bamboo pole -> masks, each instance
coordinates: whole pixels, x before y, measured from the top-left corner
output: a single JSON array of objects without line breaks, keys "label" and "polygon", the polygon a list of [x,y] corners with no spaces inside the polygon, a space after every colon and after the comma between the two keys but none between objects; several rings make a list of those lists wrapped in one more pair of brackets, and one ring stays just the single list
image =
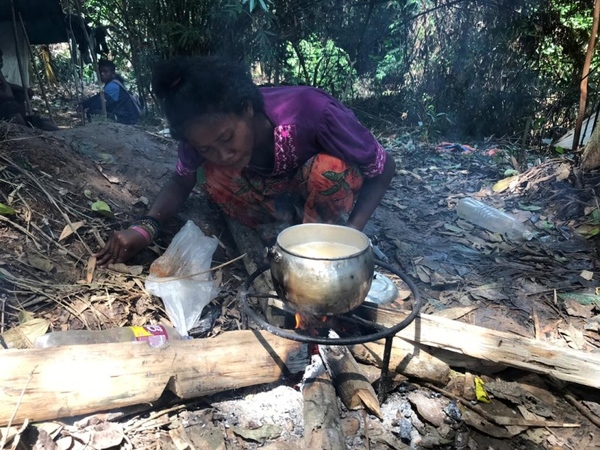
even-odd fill
[{"label": "bamboo pole", "polygon": [[[76,0],[77,13],[80,20],[83,33],[89,49],[97,78],[97,84],[99,89],[99,93],[101,102],[102,113],[103,117],[107,117],[106,100],[104,94],[104,90],[101,85],[101,81],[99,69],[96,54],[95,46],[87,32],[85,21],[84,22],[82,11],[82,5],[81,0]],[[82,57],[82,68],[83,66],[83,55]]]},{"label": "bamboo pole", "polygon": [[47,97],[46,90],[40,76],[37,68],[37,64],[35,58],[23,20],[20,11],[19,16],[20,21],[28,48],[36,77],[47,109],[49,118],[52,123],[55,124],[53,117],[52,110]]},{"label": "bamboo pole", "polygon": [[21,79],[21,85],[23,89],[26,103],[27,113],[30,114],[32,113],[32,109],[30,100],[28,92],[28,83],[25,82],[23,63],[20,52],[19,44],[18,31],[16,19],[16,13],[14,4],[14,0],[11,1],[13,31],[15,45],[15,49],[17,61],[19,72]]}]

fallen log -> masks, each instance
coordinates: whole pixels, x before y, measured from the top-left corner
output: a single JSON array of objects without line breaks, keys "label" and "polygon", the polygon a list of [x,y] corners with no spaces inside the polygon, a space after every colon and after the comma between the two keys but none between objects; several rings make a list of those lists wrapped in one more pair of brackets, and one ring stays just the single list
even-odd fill
[{"label": "fallen log", "polygon": [[343,433],[339,411],[335,389],[320,356],[314,354],[311,364],[306,367],[302,390],[304,401],[304,448],[309,449],[332,450],[346,450],[345,437]]},{"label": "fallen log", "polygon": [[[396,336],[408,341],[432,347],[440,348],[448,351],[537,373],[550,375],[558,379],[600,389],[600,356],[568,348],[561,348],[544,341],[526,338],[508,333],[489,329],[432,315],[420,314],[408,327],[400,331]],[[405,318],[408,314],[364,303],[356,310],[356,314],[366,319],[376,321],[385,326],[393,326]],[[453,364],[459,364],[460,360],[456,359]]]},{"label": "fallen log", "polygon": [[13,424],[21,423],[27,418],[36,421],[86,414],[139,404],[156,402],[167,389],[183,400],[248,386],[274,382],[284,376],[304,371],[309,358],[306,345],[274,336],[268,332],[250,331],[231,331],[212,339],[172,341],[162,348],[151,348],[143,342],[69,346],[43,349],[11,350],[0,351],[0,426],[6,426],[14,413]]},{"label": "fallen log", "polygon": [[348,409],[355,410],[364,408],[379,418],[383,417],[378,399],[372,386],[366,377],[362,374],[356,361],[346,346],[329,346],[319,345],[319,352],[335,383],[336,390],[341,400]]},{"label": "fallen log", "polygon": [[[407,342],[400,338],[394,337],[390,357],[389,370],[402,374],[406,376],[441,384],[445,384],[448,380],[450,375],[450,366],[446,363],[430,354],[418,344]],[[381,368],[383,363],[383,359],[385,340],[372,342],[351,346],[350,350],[355,357],[360,361],[369,363]]]}]

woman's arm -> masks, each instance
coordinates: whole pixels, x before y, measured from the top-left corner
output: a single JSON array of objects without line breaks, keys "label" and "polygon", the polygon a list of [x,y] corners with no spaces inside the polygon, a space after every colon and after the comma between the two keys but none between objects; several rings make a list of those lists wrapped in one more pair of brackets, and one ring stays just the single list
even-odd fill
[{"label": "woman's arm", "polygon": [[[183,176],[174,173],[161,190],[149,211],[148,216],[154,218],[162,225],[175,215],[184,202],[189,196],[196,183],[196,172]],[[145,236],[132,228],[125,230],[113,233],[104,248],[95,255],[100,266],[106,265],[112,263],[117,263],[126,261],[150,244]]]},{"label": "woman's arm", "polygon": [[189,196],[197,181],[196,172],[184,176],[174,173],[163,187],[149,210],[148,215],[154,218],[162,225],[174,216],[185,201]]},{"label": "woman's arm", "polygon": [[357,200],[348,220],[347,225],[356,229],[362,230],[380,202],[388,188],[395,173],[395,161],[391,155],[387,153],[383,171],[381,174],[371,178],[365,178]]}]

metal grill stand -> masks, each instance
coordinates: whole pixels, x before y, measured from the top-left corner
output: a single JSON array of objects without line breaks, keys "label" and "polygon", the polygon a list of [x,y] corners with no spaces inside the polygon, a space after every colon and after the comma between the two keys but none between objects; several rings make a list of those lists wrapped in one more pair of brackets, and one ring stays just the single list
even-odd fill
[{"label": "metal grill stand", "polygon": [[375,260],[375,265],[392,273],[404,281],[410,289],[414,303],[411,313],[403,320],[394,326],[388,328],[374,322],[358,318],[351,312],[336,316],[342,321],[348,321],[363,327],[371,327],[375,332],[362,334],[358,336],[334,338],[311,336],[274,326],[269,323],[258,314],[248,301],[249,297],[258,298],[279,298],[278,296],[268,293],[254,292],[250,290],[255,279],[270,268],[268,264],[261,267],[248,277],[238,295],[243,317],[243,325],[248,328],[248,318],[261,328],[278,336],[307,344],[334,345],[355,345],[385,339],[384,352],[381,371],[380,383],[378,389],[379,402],[383,403],[385,392],[385,383],[389,370],[393,337],[401,330],[407,327],[417,316],[422,306],[422,299],[414,282],[405,274],[396,268],[379,260]]}]

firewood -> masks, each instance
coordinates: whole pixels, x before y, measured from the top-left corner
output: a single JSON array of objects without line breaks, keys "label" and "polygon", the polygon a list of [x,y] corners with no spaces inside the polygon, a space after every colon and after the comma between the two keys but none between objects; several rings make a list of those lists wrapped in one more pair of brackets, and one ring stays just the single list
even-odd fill
[{"label": "firewood", "polygon": [[[567,348],[557,347],[547,342],[528,338],[444,318],[421,313],[408,327],[400,331],[396,336],[408,341],[427,346],[439,348],[458,354],[525,370],[549,375],[558,379],[600,389],[600,355]],[[356,311],[357,315],[369,320],[373,320],[385,326],[394,326],[406,317],[405,313],[371,305],[363,304]],[[460,367],[460,359],[455,359],[454,363]]]},{"label": "firewood", "polygon": [[335,389],[331,380],[319,355],[313,355],[311,366],[307,366],[305,372],[302,391],[304,400],[304,448],[326,450],[341,450],[346,449],[345,438],[343,433]]},{"label": "firewood", "polygon": [[319,352],[323,360],[333,379],[337,393],[341,400],[348,409],[353,410],[365,408],[374,415],[381,419],[382,415],[381,410],[377,396],[372,386],[366,377],[362,374],[359,366],[350,351],[344,346],[329,346],[319,345]]},{"label": "firewood", "polygon": [[[411,343],[399,338],[394,338],[390,362],[389,369],[403,375],[436,383],[444,384],[448,379],[450,372],[450,366],[441,359],[432,355],[428,347],[414,343]],[[381,369],[384,349],[384,340],[351,346],[349,348],[354,357],[363,362],[375,365]],[[293,312],[283,301],[275,299],[269,299],[269,304],[283,311]]]},{"label": "firewood", "polygon": [[143,342],[67,346],[43,349],[9,350],[0,351],[0,426],[5,426],[14,413],[13,424],[21,423],[27,418],[38,421],[91,413],[157,401],[167,389],[181,399],[189,399],[243,387],[274,382],[289,374],[302,372],[308,362],[307,346],[266,332],[250,331],[231,331],[211,339],[172,341],[160,348],[151,348]]},{"label": "firewood", "polygon": [[[389,366],[389,370],[410,377],[442,384],[447,383],[450,373],[450,368],[448,364],[428,353],[423,346],[410,343],[395,337],[393,340]],[[371,363],[381,368],[383,358],[385,341],[381,340],[373,342],[351,346],[350,351],[359,361]]]}]

